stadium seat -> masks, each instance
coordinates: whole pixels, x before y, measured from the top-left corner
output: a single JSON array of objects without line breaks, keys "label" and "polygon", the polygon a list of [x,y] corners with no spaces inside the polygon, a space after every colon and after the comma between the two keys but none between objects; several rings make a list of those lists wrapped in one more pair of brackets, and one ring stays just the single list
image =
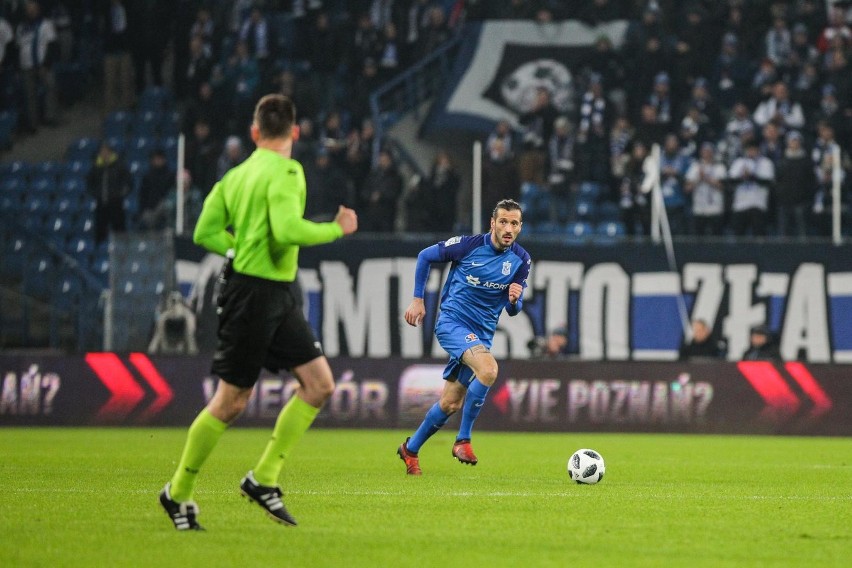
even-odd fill
[{"label": "stadium seat", "polygon": [[162,113],[151,110],[139,111],[134,118],[131,128],[131,135],[135,137],[141,137],[152,138],[157,136],[159,132],[159,127],[162,120]]},{"label": "stadium seat", "polygon": [[20,178],[25,180],[29,174],[31,166],[26,162],[17,160],[1,163],[0,164],[0,179],[6,180],[10,177]]},{"label": "stadium seat", "polygon": [[603,201],[598,204],[597,213],[597,219],[598,223],[611,222],[618,222],[621,218],[621,211],[617,203],[606,200],[608,201]]},{"label": "stadium seat", "polygon": [[131,124],[134,117],[132,113],[125,111],[114,111],[107,116],[103,123],[103,133],[106,138],[118,137],[123,138],[129,134]]},{"label": "stadium seat", "polygon": [[54,279],[55,273],[55,268],[53,260],[49,255],[37,255],[33,258],[30,258],[25,267],[24,274],[24,288],[26,293],[37,297],[44,298],[49,297],[51,290],[51,283]]},{"label": "stadium seat", "polygon": [[576,218],[582,221],[591,222],[595,221],[597,213],[597,206],[594,201],[586,199],[578,199],[578,200],[575,206],[575,212]]},{"label": "stadium seat", "polygon": [[61,179],[72,177],[85,179],[86,176],[91,169],[92,165],[92,161],[73,160],[65,163],[64,171],[60,175]]},{"label": "stadium seat", "polygon": [[55,180],[64,169],[63,163],[56,161],[44,161],[33,164],[31,171],[31,176],[35,175],[52,176]]},{"label": "stadium seat", "polygon": [[147,87],[139,97],[137,103],[137,108],[142,111],[147,111],[162,112],[168,110],[172,104],[172,95],[165,87]]},{"label": "stadium seat", "polygon": [[579,184],[579,193],[580,199],[595,201],[599,198],[602,192],[602,184],[595,182],[586,181]]},{"label": "stadium seat", "polygon": [[20,196],[24,194],[26,190],[27,184],[26,178],[23,176],[19,176],[11,175],[0,180],[0,194],[11,196]]},{"label": "stadium seat", "polygon": [[595,229],[596,237],[595,241],[604,243],[611,242],[617,242],[623,240],[626,235],[626,228],[623,222],[616,221],[606,221],[598,224]]},{"label": "stadium seat", "polygon": [[166,111],[162,116],[159,125],[159,132],[162,137],[176,137],[180,134],[181,120],[181,114],[177,111]]},{"label": "stadium seat", "polygon": [[575,244],[586,243],[594,233],[593,226],[587,222],[573,222],[566,225],[565,232],[566,236],[565,241],[570,244]]},{"label": "stadium seat", "polygon": [[69,144],[66,153],[66,160],[71,161],[92,161],[97,153],[100,143],[99,139],[83,137],[75,140]]},{"label": "stadium seat", "polygon": [[62,310],[69,310],[78,305],[82,292],[82,286],[79,277],[69,274],[62,274],[58,281],[54,296],[55,306]]},{"label": "stadium seat", "polygon": [[27,186],[27,193],[31,195],[35,194],[51,201],[54,192],[57,186],[54,175],[37,174],[32,176]]},{"label": "stadium seat", "polygon": [[124,155],[126,148],[126,139],[124,136],[114,135],[105,138],[106,143],[119,155]]},{"label": "stadium seat", "polygon": [[138,161],[143,162],[147,165],[150,156],[150,152],[156,147],[156,138],[142,136],[130,139],[126,148],[125,155],[126,161],[128,162]]},{"label": "stadium seat", "polygon": [[63,178],[59,183],[57,196],[61,198],[69,198],[72,196],[78,199],[86,191],[85,181],[78,178]]}]

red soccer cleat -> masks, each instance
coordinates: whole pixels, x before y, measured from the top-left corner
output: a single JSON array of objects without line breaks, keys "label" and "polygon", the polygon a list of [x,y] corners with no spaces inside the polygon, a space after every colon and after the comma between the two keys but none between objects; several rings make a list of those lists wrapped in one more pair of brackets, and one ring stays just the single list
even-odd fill
[{"label": "red soccer cleat", "polygon": [[401,459],[405,462],[407,474],[417,476],[422,475],[422,471],[419,465],[419,458],[417,454],[409,452],[407,448],[407,443],[410,438],[407,438],[405,442],[399,446],[397,453]]},{"label": "red soccer cleat", "polygon": [[454,443],[452,450],[452,455],[462,463],[466,464],[477,465],[478,460],[471,447],[470,440],[465,439],[463,440],[459,440]]}]

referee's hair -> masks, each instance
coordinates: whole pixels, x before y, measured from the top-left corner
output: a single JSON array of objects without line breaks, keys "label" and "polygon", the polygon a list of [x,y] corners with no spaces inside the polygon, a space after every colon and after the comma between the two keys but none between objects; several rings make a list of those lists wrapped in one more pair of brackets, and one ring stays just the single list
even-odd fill
[{"label": "referee's hair", "polygon": [[519,203],[512,199],[503,199],[497,203],[492,213],[492,218],[496,219],[498,210],[503,209],[507,211],[517,210],[522,212],[522,209]]},{"label": "referee's hair", "polygon": [[270,94],[262,97],[256,105],[254,113],[254,121],[258,127],[262,138],[279,138],[289,136],[295,121],[295,107],[293,103],[288,97],[278,94]]}]

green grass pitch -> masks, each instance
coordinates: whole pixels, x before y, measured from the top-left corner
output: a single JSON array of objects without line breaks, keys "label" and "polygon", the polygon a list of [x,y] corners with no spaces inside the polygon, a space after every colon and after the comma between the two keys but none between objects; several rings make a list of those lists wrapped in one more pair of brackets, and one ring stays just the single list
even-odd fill
[{"label": "green grass pitch", "polygon": [[[394,450],[406,435],[403,431],[309,430],[282,476],[286,504],[301,525],[290,529],[271,522],[256,505],[249,505],[239,496],[237,484],[259,455],[270,431],[237,427],[227,432],[203,471],[197,493],[204,533],[177,533],[157,504],[157,494],[172,472],[186,433],[184,429],[0,429],[0,567],[192,566],[416,567],[672,566],[852,566],[852,439],[608,434],[542,434],[478,432],[473,442],[481,462],[475,467],[461,465],[450,457],[452,432],[440,432],[420,451],[424,477],[408,478]],[[600,450],[607,463],[606,479],[596,486],[572,484],[565,470],[568,457],[581,446]]]}]

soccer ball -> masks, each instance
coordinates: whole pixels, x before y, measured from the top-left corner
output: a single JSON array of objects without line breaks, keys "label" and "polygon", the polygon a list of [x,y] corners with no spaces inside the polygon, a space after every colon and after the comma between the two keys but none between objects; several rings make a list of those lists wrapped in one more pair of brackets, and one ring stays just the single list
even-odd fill
[{"label": "soccer ball", "polygon": [[570,478],[579,484],[593,484],[597,483],[603,479],[605,471],[605,465],[602,456],[596,451],[589,449],[580,449],[575,452],[568,461],[567,468]]}]

